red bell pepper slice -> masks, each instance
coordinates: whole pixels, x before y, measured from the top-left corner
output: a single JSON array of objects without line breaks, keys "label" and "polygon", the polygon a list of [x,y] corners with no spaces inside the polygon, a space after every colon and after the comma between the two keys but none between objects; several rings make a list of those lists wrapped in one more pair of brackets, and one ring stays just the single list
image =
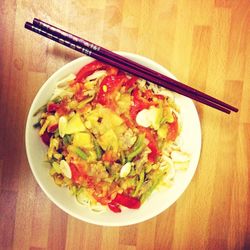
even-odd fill
[{"label": "red bell pepper slice", "polygon": [[48,146],[50,145],[50,139],[52,135],[52,134],[47,131],[46,130],[43,134],[42,136],[41,134],[41,138],[44,144]]},{"label": "red bell pepper slice", "polygon": [[133,76],[129,79],[129,80],[124,83],[126,91],[133,87],[135,84],[138,78],[139,77]]},{"label": "red bell pepper slice", "polygon": [[87,174],[84,170],[81,164],[75,164],[72,162],[71,161],[69,165],[71,170],[72,176],[72,180],[76,183],[80,183],[84,182],[88,185],[87,186],[92,188],[94,185],[92,177],[87,175]]},{"label": "red bell pepper slice", "polygon": [[117,75],[118,73],[118,69],[114,67],[107,65],[106,69],[107,73],[107,75]]},{"label": "red bell pepper slice", "polygon": [[[150,106],[154,106],[158,105],[158,103],[153,101],[152,99],[153,95],[151,91],[152,90],[146,90],[145,93],[142,93],[139,89],[140,88],[135,88],[132,93],[133,99],[133,103],[134,103],[130,108],[130,115],[133,120],[135,120],[138,112],[144,109],[148,109]],[[144,94],[144,96],[142,95]]]},{"label": "red bell pepper slice", "polygon": [[148,155],[148,160],[151,162],[156,162],[158,155],[159,157],[160,152],[158,148],[157,141],[157,136],[155,132],[151,129],[147,128],[139,127],[139,130],[144,133],[145,133],[146,137],[147,140],[149,141],[148,146],[151,151]]},{"label": "red bell pepper slice", "polygon": [[80,178],[80,174],[75,164],[71,163],[69,164],[71,171],[72,175],[72,179],[76,184],[78,181],[79,176]]},{"label": "red bell pepper slice", "polygon": [[115,213],[120,213],[121,212],[121,208],[120,207],[117,203],[113,202],[109,203],[108,204],[109,209]]},{"label": "red bell pepper slice", "polygon": [[166,99],[165,98],[165,96],[159,94],[155,94],[154,96],[159,99],[162,100]]},{"label": "red bell pepper slice", "polygon": [[141,203],[139,199],[134,197],[129,196],[124,194],[120,194],[118,193],[115,198],[112,202],[114,202],[121,205],[131,209],[138,209],[140,207]]},{"label": "red bell pepper slice", "polygon": [[150,130],[147,130],[146,134],[146,138],[150,141],[149,142],[148,146],[151,151],[148,156],[148,160],[151,162],[156,162],[157,158],[159,154],[159,152],[156,139],[156,135],[152,133],[154,132]]},{"label": "red bell pepper slice", "polygon": [[83,90],[84,88],[83,89],[83,84],[79,83],[75,84],[75,89],[74,98],[79,102],[81,102],[85,97],[86,99],[86,97]]},{"label": "red bell pepper slice", "polygon": [[88,76],[95,72],[95,71],[103,68],[106,67],[106,64],[103,63],[96,60],[82,67],[76,75],[76,77],[73,83],[73,84],[75,83],[84,81],[86,78]]},{"label": "red bell pepper slice", "polygon": [[159,154],[157,146],[155,142],[156,141],[150,141],[148,145],[148,147],[149,147],[151,151],[148,155],[148,160],[151,162],[156,162],[158,154]]},{"label": "red bell pepper slice", "polygon": [[59,106],[59,104],[51,102],[51,104],[50,102],[47,106],[47,112],[53,113],[51,112],[56,112]]},{"label": "red bell pepper slice", "polygon": [[152,91],[153,90],[147,89],[143,94],[146,99],[148,100],[152,99],[154,95]]},{"label": "red bell pepper slice", "polygon": [[60,103],[58,103],[57,111],[56,109],[57,113],[61,116],[66,115],[70,112],[70,109],[68,105],[68,101],[66,97],[64,98],[63,99]]},{"label": "red bell pepper slice", "polygon": [[70,110],[67,104],[68,104],[68,102],[66,98],[64,98],[60,103],[56,103],[52,102],[47,105],[47,112],[53,113],[56,112],[60,115],[64,115],[69,113]]},{"label": "red bell pepper slice", "polygon": [[126,76],[126,73],[123,71],[122,70],[118,70],[118,75],[121,75]]},{"label": "red bell pepper slice", "polygon": [[51,124],[53,125],[49,125],[47,129],[47,130],[49,133],[53,133],[57,130],[58,126],[58,124]]},{"label": "red bell pepper slice", "polygon": [[145,91],[144,94],[144,95],[148,101],[153,99],[154,97],[160,100],[164,100],[166,98],[162,95],[158,94],[154,94],[151,89],[149,89]]},{"label": "red bell pepper slice", "polygon": [[116,91],[118,91],[124,82],[127,81],[127,77],[126,76],[118,75],[107,75],[102,81],[100,85],[100,88],[97,97],[97,102],[103,105],[108,105],[114,102],[113,98],[116,93]]},{"label": "red bell pepper slice", "polygon": [[98,193],[96,192],[95,191],[92,195],[96,201],[103,205],[106,205],[104,206],[108,205],[108,204],[110,201],[110,199],[106,198],[108,197],[98,196]]}]

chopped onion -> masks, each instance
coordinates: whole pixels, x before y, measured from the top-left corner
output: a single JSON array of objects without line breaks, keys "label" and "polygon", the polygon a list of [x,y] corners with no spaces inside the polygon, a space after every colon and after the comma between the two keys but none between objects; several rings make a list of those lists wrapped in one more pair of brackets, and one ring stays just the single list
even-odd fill
[{"label": "chopped onion", "polygon": [[124,165],[123,165],[120,171],[120,177],[123,178],[127,176],[130,172],[131,171],[132,163],[130,162],[128,162]]},{"label": "chopped onion", "polygon": [[106,75],[108,73],[104,70],[99,70],[101,71],[96,71],[92,74],[87,77],[86,80],[86,81],[90,81],[95,79],[100,78]]},{"label": "chopped onion", "polygon": [[61,160],[60,163],[60,168],[64,176],[65,176],[70,179],[72,178],[72,175],[71,170],[68,164],[65,160]]}]

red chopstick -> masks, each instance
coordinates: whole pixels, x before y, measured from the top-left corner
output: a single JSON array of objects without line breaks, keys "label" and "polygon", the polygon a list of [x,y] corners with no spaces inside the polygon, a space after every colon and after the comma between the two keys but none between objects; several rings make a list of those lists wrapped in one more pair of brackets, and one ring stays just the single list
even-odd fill
[{"label": "red chopstick", "polygon": [[[49,24],[42,25],[42,28],[38,24],[38,20],[34,19],[35,24],[40,27],[37,27],[30,23],[26,22],[24,27],[26,28],[57,42],[58,42],[66,46],[83,53],[96,59],[121,69],[129,73],[137,76],[143,78],[148,81],[153,82],[159,85],[186,96],[212,107],[217,109],[226,113],[231,113],[227,106],[226,107],[215,103],[201,95],[196,95],[193,91],[189,92],[189,90],[184,88],[185,85],[183,84],[182,88],[153,75],[148,74],[138,69],[138,67],[141,65],[136,62],[137,68],[128,66],[128,63],[121,63],[121,58],[128,60],[119,55],[119,61],[114,60],[107,56],[107,51],[109,51],[105,49],[105,56],[101,54],[100,49],[97,45],[90,44],[90,42],[84,40],[86,45],[79,45],[79,38],[75,36],[64,31],[60,30],[55,27],[50,28]],[[232,111],[239,111],[234,107],[233,107]],[[118,55],[110,51],[112,55],[118,56]],[[133,61],[129,60],[130,65],[134,63]],[[145,70],[148,68],[143,66]],[[231,105],[225,104],[231,107]],[[169,79],[176,81],[170,78]]]}]

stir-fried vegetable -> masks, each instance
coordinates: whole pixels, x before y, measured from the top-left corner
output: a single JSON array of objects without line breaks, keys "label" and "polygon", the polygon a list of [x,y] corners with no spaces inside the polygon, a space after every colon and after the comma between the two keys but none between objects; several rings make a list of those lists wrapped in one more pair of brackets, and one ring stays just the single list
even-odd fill
[{"label": "stir-fried vegetable", "polygon": [[50,173],[58,185],[67,186],[80,203],[88,206],[95,211],[101,211],[106,207],[117,214],[122,211],[122,206],[131,209],[138,209],[141,205],[159,185],[172,183],[175,171],[187,168],[190,158],[188,154],[181,151],[180,147],[176,145],[176,140],[180,132],[180,127],[179,113],[171,93],[150,83],[129,75],[101,62],[93,61],[81,69],[76,75],[72,74],[59,81],[51,100],[35,113],[41,113],[39,120],[33,127],[39,128],[39,134],[43,142],[48,146],[47,157],[51,165]]}]

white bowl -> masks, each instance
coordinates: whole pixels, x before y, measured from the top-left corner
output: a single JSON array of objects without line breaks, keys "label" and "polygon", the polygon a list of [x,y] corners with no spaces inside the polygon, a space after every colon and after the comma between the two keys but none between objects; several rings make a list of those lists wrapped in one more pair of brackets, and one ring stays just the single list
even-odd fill
[{"label": "white bowl", "polygon": [[[45,162],[46,158],[46,151],[47,147],[41,142],[38,132],[32,125],[37,122],[37,117],[32,117],[36,110],[47,102],[51,96],[55,87],[56,82],[71,73],[75,73],[84,65],[94,60],[88,57],[81,57],[67,64],[55,72],[43,85],[38,92],[32,104],[27,118],[25,139],[27,156],[31,169],[36,180],[49,199],[64,211],[72,216],[84,221],[95,224],[105,226],[124,226],[142,222],[156,216],[165,210],[176,201],[188,186],[194,174],[197,167],[200,154],[201,144],[201,132],[199,118],[195,107],[192,101],[185,97],[175,94],[177,102],[180,106],[183,123],[183,128],[181,136],[183,143],[183,148],[192,154],[189,168],[185,171],[178,172],[173,186],[165,191],[161,192],[154,192],[148,200],[137,210],[132,210],[124,208],[122,212],[117,214],[109,211],[102,213],[96,213],[81,205],[76,201],[75,197],[70,194],[67,188],[62,188],[57,186],[49,174],[49,164]],[[175,78],[168,70],[150,59],[135,54],[124,52],[116,52],[170,77]]]}]

